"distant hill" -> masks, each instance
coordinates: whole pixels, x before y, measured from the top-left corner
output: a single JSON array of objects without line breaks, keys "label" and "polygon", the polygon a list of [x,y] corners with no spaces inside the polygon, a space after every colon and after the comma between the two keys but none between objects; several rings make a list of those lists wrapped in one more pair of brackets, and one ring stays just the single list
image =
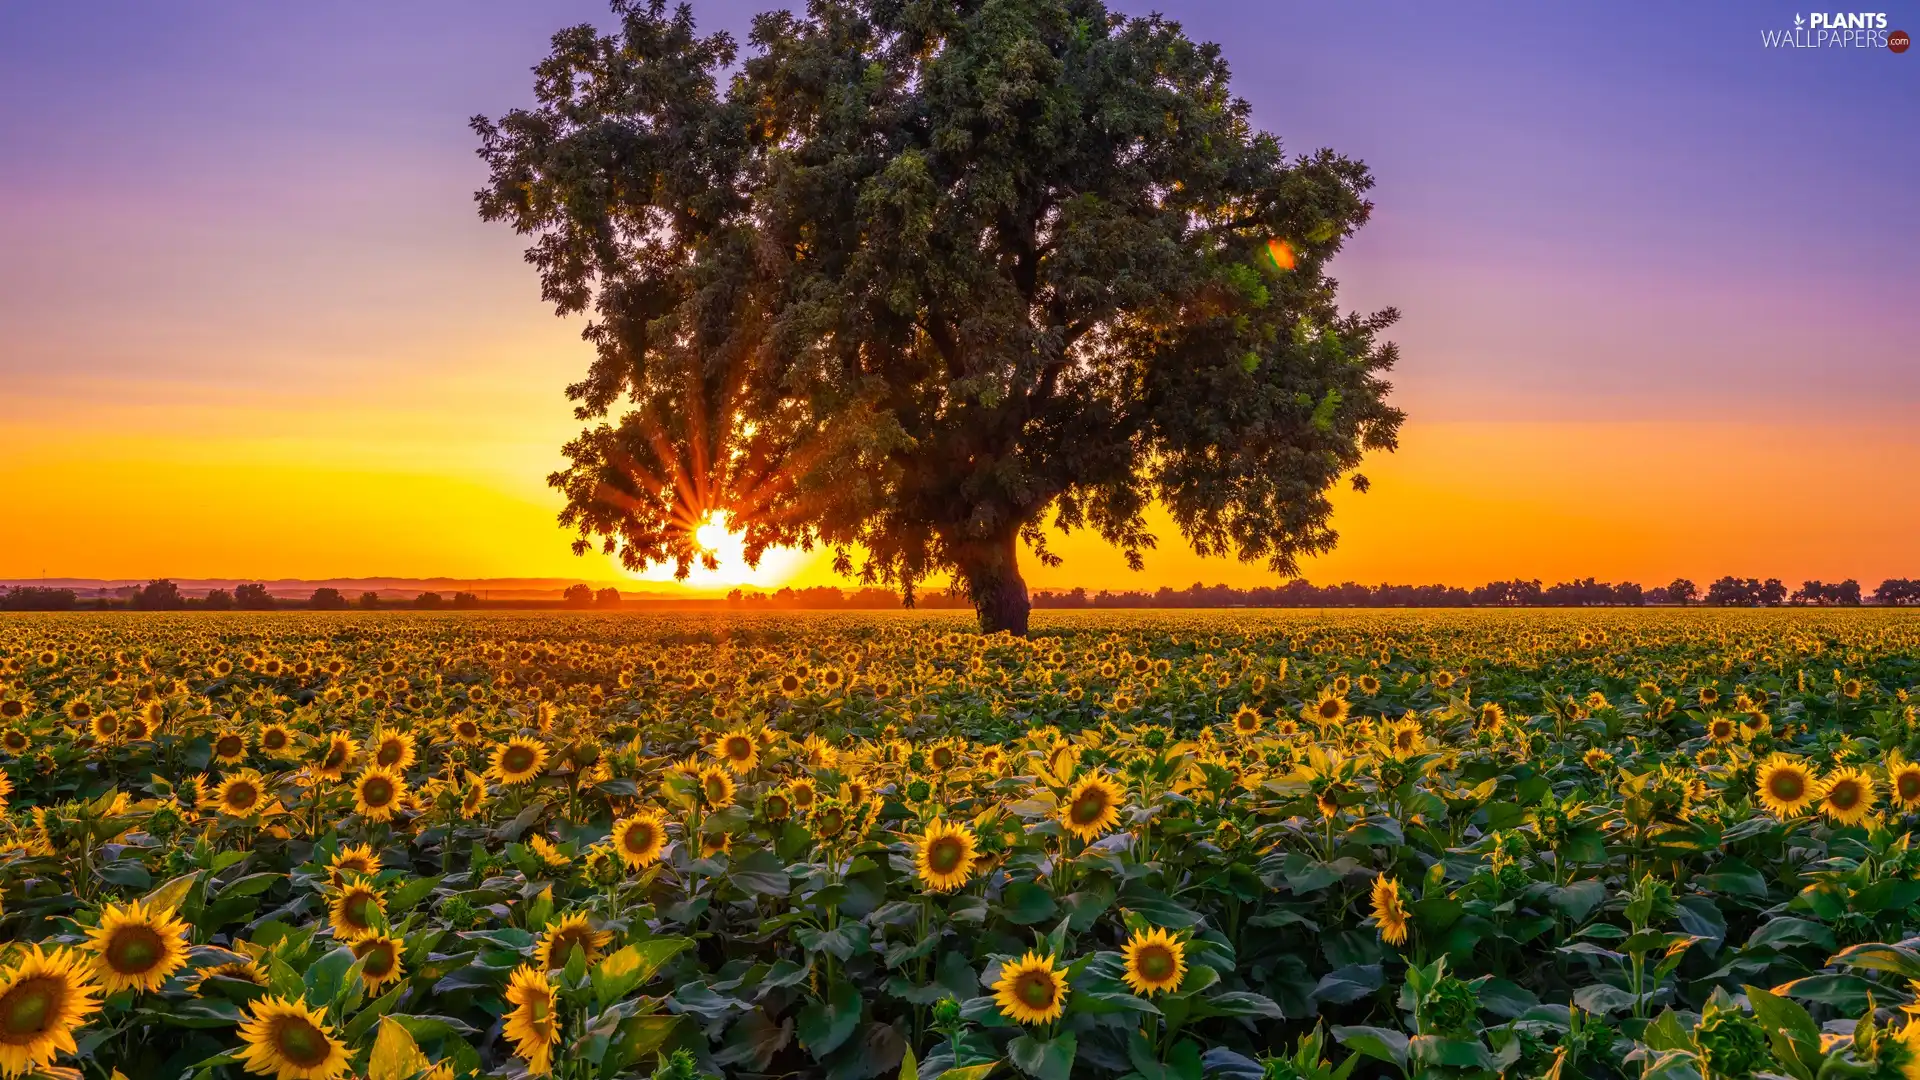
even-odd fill
[{"label": "distant hill", "polygon": [[[684,599],[709,595],[706,591],[676,586],[637,588],[634,581],[585,581],[579,578],[492,578],[488,579],[376,577],[357,578],[283,579],[228,578],[222,579],[171,578],[185,596],[196,597],[218,588],[231,592],[241,584],[260,583],[276,598],[304,600],[321,587],[335,588],[351,599],[372,591],[385,600],[409,600],[425,592],[436,592],[447,596],[466,591],[488,600],[559,600],[567,587],[584,583],[596,589],[614,587],[626,598]],[[136,592],[151,579],[47,578],[0,579],[0,587],[25,586],[72,590],[80,599],[123,598]],[[715,590],[710,595],[720,596],[725,590]]]}]

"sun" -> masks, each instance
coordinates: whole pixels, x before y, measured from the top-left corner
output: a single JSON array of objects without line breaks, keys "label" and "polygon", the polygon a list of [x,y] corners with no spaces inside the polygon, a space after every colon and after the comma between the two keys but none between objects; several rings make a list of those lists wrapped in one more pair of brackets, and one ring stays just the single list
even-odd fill
[{"label": "sun", "polygon": [[695,530],[695,541],[700,547],[709,552],[718,552],[731,536],[722,518],[717,512]]},{"label": "sun", "polygon": [[[682,584],[696,588],[726,588],[736,586],[750,586],[769,589],[788,584],[808,560],[807,554],[787,548],[772,548],[763,555],[758,566],[749,566],[746,561],[744,537],[732,529],[725,511],[713,511],[694,529],[693,540],[702,552],[713,557],[717,565],[712,570],[696,561]],[[642,581],[675,582],[673,563],[652,564],[636,575]]]}]

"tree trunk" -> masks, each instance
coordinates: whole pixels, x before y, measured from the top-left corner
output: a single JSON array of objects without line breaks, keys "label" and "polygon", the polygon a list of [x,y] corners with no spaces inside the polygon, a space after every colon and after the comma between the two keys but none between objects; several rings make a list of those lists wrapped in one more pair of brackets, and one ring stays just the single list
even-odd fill
[{"label": "tree trunk", "polygon": [[1018,568],[1018,530],[1012,530],[1005,537],[968,541],[960,545],[957,560],[962,575],[965,579],[969,598],[975,606],[980,632],[989,634],[1004,630],[1021,638],[1028,634],[1030,606],[1027,590]]}]

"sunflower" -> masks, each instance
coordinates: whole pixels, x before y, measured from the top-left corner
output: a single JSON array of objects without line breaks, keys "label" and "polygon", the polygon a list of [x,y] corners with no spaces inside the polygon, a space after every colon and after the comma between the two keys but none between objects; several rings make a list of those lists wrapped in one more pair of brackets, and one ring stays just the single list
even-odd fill
[{"label": "sunflower", "polygon": [[759,746],[751,731],[735,731],[723,735],[712,744],[710,751],[721,763],[738,775],[746,776],[757,766],[759,758]]},{"label": "sunflower", "polygon": [[1386,736],[1386,741],[1394,754],[1405,757],[1418,753],[1424,748],[1425,740],[1421,727],[1417,720],[1405,719],[1388,725]]},{"label": "sunflower", "polygon": [[467,744],[480,742],[483,734],[481,727],[473,718],[464,716],[455,721],[453,725],[453,732],[457,741]]},{"label": "sunflower", "polygon": [[[1894,1049],[1898,1050],[1898,1076],[1905,1080],[1920,1080],[1920,1021],[1910,1019],[1893,1036]],[[1880,1052],[1882,1060],[1892,1057],[1883,1042]],[[1902,1006],[1902,1011],[1911,1013],[1911,1007]]]},{"label": "sunflower", "polygon": [[1587,749],[1582,756],[1582,760],[1586,767],[1595,772],[1603,771],[1612,764],[1613,760],[1611,753],[1601,747],[1595,746]]},{"label": "sunflower", "polygon": [[189,929],[186,923],[177,918],[172,908],[150,909],[136,899],[124,907],[109,904],[103,909],[99,925],[89,931],[87,947],[94,955],[93,971],[107,994],[126,989],[157,991],[174,972],[185,966],[188,951],[185,939]]},{"label": "sunflower", "polygon": [[409,733],[377,728],[370,741],[370,757],[375,765],[403,772],[416,761],[417,754],[413,738]]},{"label": "sunflower", "polygon": [[616,821],[612,831],[613,846],[621,859],[628,866],[636,869],[643,868],[659,859],[666,843],[666,822],[663,814],[656,810],[646,810]]},{"label": "sunflower", "polygon": [[1775,754],[1759,766],[1756,779],[1759,800],[1768,811],[1781,818],[1790,818],[1798,815],[1810,807],[1820,797],[1818,780],[1808,768],[1797,760],[1781,754]]},{"label": "sunflower", "polygon": [[104,742],[116,741],[120,734],[121,724],[117,713],[109,710],[92,715],[90,722],[90,728],[95,739]]},{"label": "sunflower", "polygon": [[381,766],[366,769],[354,781],[355,811],[368,821],[383,822],[391,819],[400,805],[404,804],[408,794],[408,785],[403,775],[395,768]]},{"label": "sunflower", "polygon": [[512,973],[505,997],[512,1007],[504,1018],[504,1033],[512,1043],[515,1055],[526,1060],[529,1073],[536,1076],[550,1074],[552,1048],[560,1040],[556,996],[547,976],[534,965],[524,963]]},{"label": "sunflower", "polygon": [[1002,965],[1000,978],[994,985],[996,1003],[1005,1018],[1024,1024],[1047,1023],[1059,1018],[1063,1013],[1069,988],[1064,971],[1056,967],[1054,958],[1030,950],[1020,960]]},{"label": "sunflower", "polygon": [[18,756],[25,753],[31,746],[31,738],[26,732],[16,728],[10,728],[0,735],[0,743],[10,755]]},{"label": "sunflower", "polygon": [[734,799],[736,787],[732,778],[724,768],[715,766],[704,769],[699,773],[700,791],[703,802],[710,808],[723,808],[731,805]]},{"label": "sunflower", "polygon": [[809,818],[810,826],[817,839],[834,840],[846,832],[850,823],[847,809],[838,799],[830,797],[816,801]]},{"label": "sunflower", "polygon": [[240,1036],[247,1045],[240,1061],[249,1072],[282,1080],[333,1080],[349,1072],[349,1057],[344,1044],[335,1038],[322,1013],[313,1010],[302,1002],[269,995],[251,1003],[249,1019],[239,1027]]},{"label": "sunflower", "polygon": [[381,869],[381,861],[379,855],[370,844],[344,846],[329,861],[329,877],[334,884],[341,884],[353,877],[375,877]]},{"label": "sunflower", "polygon": [[212,797],[221,814],[237,818],[244,818],[258,813],[267,796],[263,777],[252,769],[243,769],[229,775],[216,786]]},{"label": "sunflower", "polygon": [[802,756],[807,768],[816,771],[833,767],[837,762],[840,753],[834,745],[816,734],[810,734],[801,744]]},{"label": "sunflower", "polygon": [[573,950],[578,947],[589,965],[595,962],[612,939],[611,932],[594,929],[585,913],[574,913],[561,918],[541,933],[536,945],[535,960],[541,970],[550,971],[565,967]]},{"label": "sunflower", "polygon": [[1122,951],[1125,966],[1123,979],[1140,996],[1176,991],[1183,981],[1187,969],[1183,943],[1160,927],[1131,934]]},{"label": "sunflower", "polygon": [[1904,810],[1920,809],[1920,765],[1907,760],[1896,750],[1886,761],[1890,799]]},{"label": "sunflower", "polygon": [[406,946],[403,941],[385,933],[375,932],[362,937],[350,943],[353,955],[363,962],[362,975],[366,988],[372,991],[403,976],[402,955]]},{"label": "sunflower", "polygon": [[1383,940],[1388,944],[1397,946],[1405,943],[1408,935],[1408,915],[1397,880],[1387,875],[1377,876],[1372,888],[1372,901],[1373,913]]},{"label": "sunflower", "polygon": [[461,790],[461,812],[464,817],[475,818],[485,806],[488,795],[488,791],[483,778],[479,774],[468,772]]},{"label": "sunflower", "polygon": [[256,961],[248,960],[243,962],[230,962],[198,969],[198,979],[194,984],[195,993],[205,994],[206,990],[202,985],[206,980],[217,977],[247,982],[266,989],[270,983],[269,977]]},{"label": "sunflower", "polygon": [[1336,694],[1329,688],[1323,688],[1316,700],[1301,707],[1301,718],[1323,729],[1339,725],[1348,716],[1350,705],[1346,699]]},{"label": "sunflower", "polygon": [[1046,770],[1063,783],[1072,777],[1078,763],[1078,756],[1072,744],[1063,739],[1057,739],[1046,754]]},{"label": "sunflower", "polygon": [[863,779],[855,778],[843,782],[840,792],[840,796],[845,803],[851,807],[858,807],[863,805],[872,797],[872,789],[870,784]]},{"label": "sunflower", "polygon": [[958,752],[955,746],[949,742],[943,740],[931,747],[928,753],[928,761],[932,768],[940,773],[944,773],[958,765]]},{"label": "sunflower", "polygon": [[761,814],[763,819],[770,823],[784,822],[792,816],[793,805],[789,794],[783,790],[775,790],[766,793],[761,800]]},{"label": "sunflower", "polygon": [[275,722],[261,728],[259,732],[259,748],[266,755],[277,758],[285,756],[292,747],[293,738],[289,728]]},{"label": "sunflower", "polygon": [[1860,823],[1870,814],[1876,801],[1875,787],[1871,779],[1864,771],[1853,768],[1840,768],[1829,774],[1821,783],[1820,812],[1837,824],[1848,825]]},{"label": "sunflower", "polygon": [[316,776],[330,780],[341,780],[356,755],[357,747],[353,739],[343,733],[332,733],[322,742],[312,770]]},{"label": "sunflower", "polygon": [[528,845],[536,857],[549,867],[562,868],[571,865],[572,859],[561,847],[550,842],[543,835],[533,834],[528,837]]},{"label": "sunflower", "polygon": [[976,840],[970,828],[964,825],[954,825],[936,820],[927,825],[916,846],[916,868],[925,888],[932,893],[948,892],[964,886],[972,874],[977,856]]},{"label": "sunflower", "polygon": [[1259,712],[1250,706],[1242,705],[1232,716],[1231,723],[1235,733],[1243,737],[1250,737],[1258,733],[1261,729],[1263,721]]},{"label": "sunflower", "polygon": [[548,751],[540,742],[526,737],[514,736],[495,750],[491,760],[490,775],[503,784],[516,785],[530,781],[542,771],[548,759]]},{"label": "sunflower", "polygon": [[248,747],[246,737],[241,731],[234,729],[227,729],[219,732],[214,737],[211,748],[213,759],[221,764],[237,764],[245,759]]},{"label": "sunflower", "polygon": [[1084,842],[1095,840],[1111,828],[1119,820],[1119,806],[1123,792],[1114,784],[1101,775],[1091,775],[1084,778],[1072,788],[1062,813],[1062,820],[1066,829]]},{"label": "sunflower", "polygon": [[344,884],[330,902],[329,921],[336,938],[346,942],[351,942],[376,931],[376,920],[384,914],[384,900],[377,889],[368,881],[357,879]]},{"label": "sunflower", "polygon": [[786,788],[787,794],[795,810],[803,812],[810,810],[817,798],[817,790],[812,778],[800,777],[789,782]]},{"label": "sunflower", "polygon": [[58,1053],[77,1053],[73,1032],[100,1008],[98,987],[90,981],[83,958],[66,948],[43,951],[38,944],[26,947],[17,966],[0,977],[0,1073],[12,1078],[52,1063]]},{"label": "sunflower", "polygon": [[1714,744],[1723,746],[1731,743],[1738,736],[1740,729],[1739,724],[1730,716],[1715,716],[1708,721],[1706,731],[1709,738]]}]

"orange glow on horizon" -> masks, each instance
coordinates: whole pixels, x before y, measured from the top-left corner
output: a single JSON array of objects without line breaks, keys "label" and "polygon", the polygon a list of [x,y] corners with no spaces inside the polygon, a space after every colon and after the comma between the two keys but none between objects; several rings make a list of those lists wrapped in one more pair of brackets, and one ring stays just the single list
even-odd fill
[{"label": "orange glow on horizon", "polygon": [[[554,577],[703,592],[855,584],[832,575],[830,551],[772,550],[757,568],[746,567],[739,537],[711,519],[698,532],[721,563],[675,584],[670,565],[629,574],[608,556],[573,557],[554,519],[560,497],[542,483],[566,421],[523,431],[517,439],[434,430],[429,445],[387,430],[385,442],[363,438],[374,420],[336,415],[328,421],[346,433],[205,435],[88,431],[84,424],[0,427],[0,490],[7,493],[6,527],[0,530],[0,578],[71,577],[111,578]],[[1652,586],[1682,575],[1704,582],[1720,575],[1877,581],[1920,573],[1910,538],[1920,529],[1920,505],[1893,496],[1920,463],[1920,434],[1893,424],[1802,424],[1789,441],[1765,424],[1415,422],[1408,423],[1400,452],[1369,459],[1370,494],[1335,493],[1339,548],[1304,565],[1312,581],[1473,585],[1500,578],[1633,580]],[[1065,564],[1048,569],[1027,556],[1022,571],[1032,589],[1141,589],[1222,583],[1242,587],[1278,582],[1262,564],[1195,557],[1156,508],[1148,519],[1159,539],[1140,574],[1127,571],[1121,555],[1084,530],[1052,541]]]}]

